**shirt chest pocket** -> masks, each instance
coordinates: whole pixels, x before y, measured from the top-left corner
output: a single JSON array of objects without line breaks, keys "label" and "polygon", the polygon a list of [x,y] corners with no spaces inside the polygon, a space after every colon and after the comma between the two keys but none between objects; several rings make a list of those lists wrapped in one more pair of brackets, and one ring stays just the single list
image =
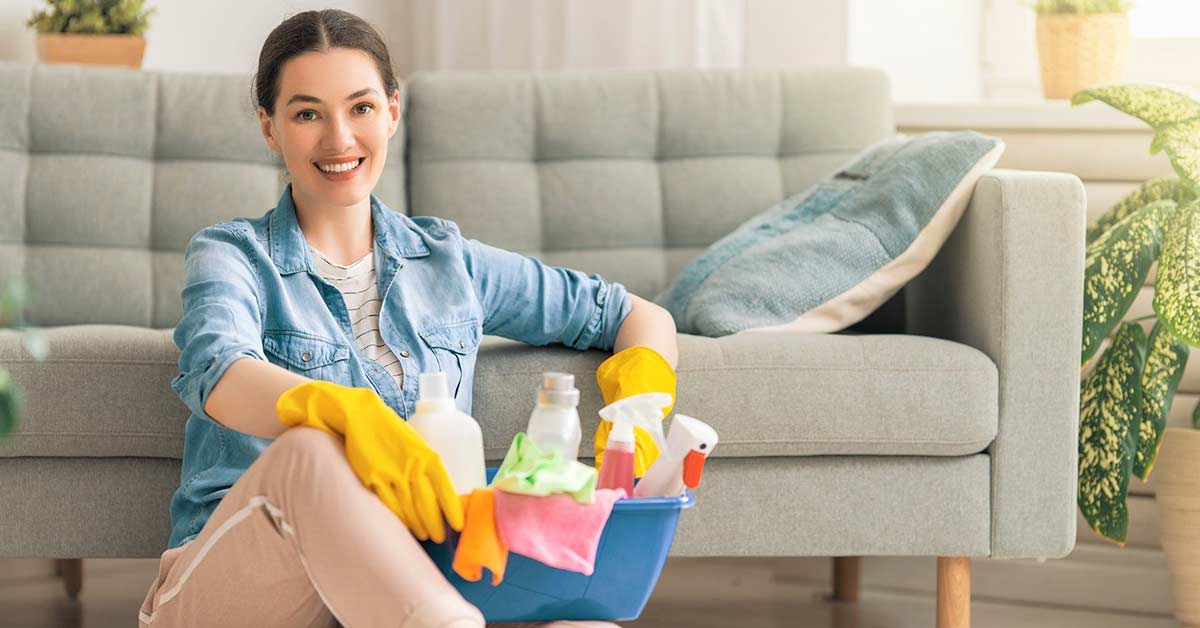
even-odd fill
[{"label": "shirt chest pocket", "polygon": [[272,362],[289,370],[309,378],[349,385],[349,347],[336,341],[305,332],[289,330],[268,330],[263,333],[263,347],[268,357]]},{"label": "shirt chest pocket", "polygon": [[478,319],[473,318],[465,321],[449,323],[440,322],[427,324],[418,332],[422,340],[433,354],[437,362],[439,370],[447,373],[447,381],[457,399],[462,384],[473,371],[481,336],[481,329]]}]

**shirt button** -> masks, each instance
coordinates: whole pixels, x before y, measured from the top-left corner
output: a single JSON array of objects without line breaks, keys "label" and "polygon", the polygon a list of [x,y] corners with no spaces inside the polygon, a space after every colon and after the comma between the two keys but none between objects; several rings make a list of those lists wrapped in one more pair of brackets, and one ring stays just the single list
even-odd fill
[{"label": "shirt button", "polygon": [[410,356],[409,352],[405,351],[401,351],[400,353],[401,357],[406,358],[407,358]]},{"label": "shirt button", "polygon": [[460,340],[459,343],[460,348],[464,348],[465,346],[465,345],[464,341]]},{"label": "shirt button", "polygon": [[307,351],[306,351],[302,353],[301,358],[302,361],[307,362],[311,360],[311,353]]}]

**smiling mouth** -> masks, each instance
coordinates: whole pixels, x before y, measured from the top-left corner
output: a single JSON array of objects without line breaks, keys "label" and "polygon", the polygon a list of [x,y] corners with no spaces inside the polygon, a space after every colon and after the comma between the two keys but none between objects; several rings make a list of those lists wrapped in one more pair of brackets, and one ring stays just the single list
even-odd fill
[{"label": "smiling mouth", "polygon": [[357,162],[354,167],[346,170],[336,171],[332,171],[334,172],[324,170],[320,165],[314,162],[313,164],[316,169],[325,174],[342,174],[346,172],[350,172],[355,170],[362,165],[366,158],[359,158]]}]

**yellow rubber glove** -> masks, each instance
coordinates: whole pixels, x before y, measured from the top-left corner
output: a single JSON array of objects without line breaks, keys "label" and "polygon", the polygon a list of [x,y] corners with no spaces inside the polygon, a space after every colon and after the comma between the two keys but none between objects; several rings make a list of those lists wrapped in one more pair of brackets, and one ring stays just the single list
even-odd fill
[{"label": "yellow rubber glove", "polygon": [[[668,415],[673,407],[677,381],[675,371],[661,354],[647,346],[640,345],[627,348],[611,356],[598,367],[596,377],[606,405],[633,395],[651,392],[663,392],[671,395],[672,403],[663,409],[663,416]],[[651,434],[640,427],[635,427],[635,477],[642,477],[660,454]],[[601,468],[603,455],[612,426],[611,421],[601,419],[595,434],[594,444],[596,468]]]},{"label": "yellow rubber glove", "polygon": [[345,449],[349,463],[364,485],[373,491],[389,509],[393,511],[418,539],[442,543],[446,537],[443,516],[454,530],[461,532],[464,520],[463,505],[437,452],[430,448],[418,432],[392,410],[372,389],[348,387],[325,381],[309,381],[289,389],[277,400],[276,409],[279,420],[289,427],[310,426],[344,438]]}]

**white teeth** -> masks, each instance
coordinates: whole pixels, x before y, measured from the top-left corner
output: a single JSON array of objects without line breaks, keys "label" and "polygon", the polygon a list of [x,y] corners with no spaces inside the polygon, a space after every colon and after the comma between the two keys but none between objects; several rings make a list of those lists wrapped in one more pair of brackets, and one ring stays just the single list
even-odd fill
[{"label": "white teeth", "polygon": [[356,161],[348,162],[331,166],[319,166],[320,169],[329,173],[337,173],[351,170],[358,166],[359,162],[357,159]]}]

